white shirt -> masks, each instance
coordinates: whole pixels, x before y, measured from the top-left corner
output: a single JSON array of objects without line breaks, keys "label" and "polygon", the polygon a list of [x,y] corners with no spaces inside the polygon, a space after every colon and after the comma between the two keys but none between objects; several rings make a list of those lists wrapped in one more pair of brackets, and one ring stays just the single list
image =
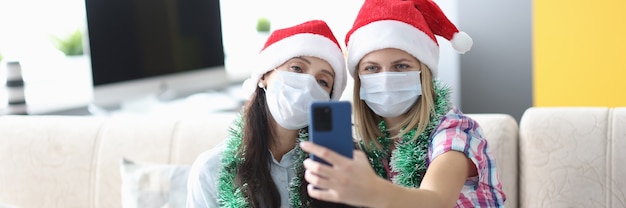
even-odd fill
[{"label": "white shirt", "polygon": [[[218,187],[219,173],[222,166],[222,155],[226,146],[224,141],[213,148],[199,155],[192,165],[189,176],[188,183],[187,208],[215,208],[219,207],[218,200]],[[289,183],[296,175],[294,167],[296,160],[295,147],[284,155],[280,162],[276,161],[272,155],[272,161],[270,170],[272,178],[277,186],[281,199],[281,208],[285,208],[289,207],[290,196]]]}]

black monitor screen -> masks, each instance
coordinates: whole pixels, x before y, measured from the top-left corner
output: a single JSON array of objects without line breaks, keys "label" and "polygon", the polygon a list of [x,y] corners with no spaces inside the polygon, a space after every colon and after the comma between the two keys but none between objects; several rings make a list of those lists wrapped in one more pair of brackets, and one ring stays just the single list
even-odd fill
[{"label": "black monitor screen", "polygon": [[224,55],[222,37],[219,0],[85,0],[88,27],[89,49],[91,57],[93,82],[95,86],[130,80],[145,78],[224,65]]}]

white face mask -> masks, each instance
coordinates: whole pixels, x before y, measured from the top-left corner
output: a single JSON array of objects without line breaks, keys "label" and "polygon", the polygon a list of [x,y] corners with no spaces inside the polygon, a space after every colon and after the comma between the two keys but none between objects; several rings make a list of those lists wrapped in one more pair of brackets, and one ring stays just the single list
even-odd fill
[{"label": "white face mask", "polygon": [[275,71],[275,76],[272,83],[266,88],[266,101],[271,114],[277,123],[281,126],[287,129],[294,130],[302,128],[308,125],[308,116],[310,105],[315,101],[329,101],[331,96],[321,87],[312,75],[276,70]]},{"label": "white face mask", "polygon": [[359,75],[361,81],[360,94],[361,99],[365,101],[368,106],[378,115],[391,118],[399,116],[408,111],[422,93],[420,75],[420,71],[410,71],[406,72],[384,72],[372,74]]}]

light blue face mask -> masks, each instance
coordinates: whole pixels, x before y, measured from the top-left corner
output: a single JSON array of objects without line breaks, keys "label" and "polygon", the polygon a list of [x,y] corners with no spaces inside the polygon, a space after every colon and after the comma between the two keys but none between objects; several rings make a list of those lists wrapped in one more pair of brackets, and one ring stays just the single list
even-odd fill
[{"label": "light blue face mask", "polygon": [[383,72],[372,74],[358,75],[361,81],[360,94],[361,100],[364,100],[369,107],[379,116],[392,118],[397,117],[407,112],[413,105],[422,93],[420,75],[420,71],[408,71],[406,72]]},{"label": "light blue face mask", "polygon": [[266,89],[266,101],[271,114],[277,123],[284,128],[293,130],[302,128],[307,126],[309,121],[308,116],[310,105],[315,101],[329,101],[331,96],[321,87],[312,75],[285,71],[275,70],[275,76],[272,83]]}]

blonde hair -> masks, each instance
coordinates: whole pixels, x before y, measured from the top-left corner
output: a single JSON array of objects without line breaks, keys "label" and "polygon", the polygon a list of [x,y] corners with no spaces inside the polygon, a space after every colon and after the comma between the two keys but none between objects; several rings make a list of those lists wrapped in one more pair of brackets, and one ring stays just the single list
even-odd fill
[{"label": "blonde hair", "polygon": [[[415,136],[411,139],[416,139],[426,128],[430,121],[430,117],[434,112],[434,103],[436,96],[432,74],[429,68],[421,62],[420,64],[421,72],[422,94],[415,103],[404,115],[408,116],[397,126],[388,127],[388,129],[392,130],[398,129],[398,135],[394,135],[390,138],[398,137],[413,129],[417,129]],[[357,74],[354,79],[353,100],[356,132],[359,139],[363,140],[365,144],[365,148],[371,148],[370,143],[373,143],[378,150],[382,147],[376,138],[384,136],[378,127],[383,118],[375,114],[360,97],[360,93],[361,81]],[[357,64],[356,69],[360,68]]]}]

